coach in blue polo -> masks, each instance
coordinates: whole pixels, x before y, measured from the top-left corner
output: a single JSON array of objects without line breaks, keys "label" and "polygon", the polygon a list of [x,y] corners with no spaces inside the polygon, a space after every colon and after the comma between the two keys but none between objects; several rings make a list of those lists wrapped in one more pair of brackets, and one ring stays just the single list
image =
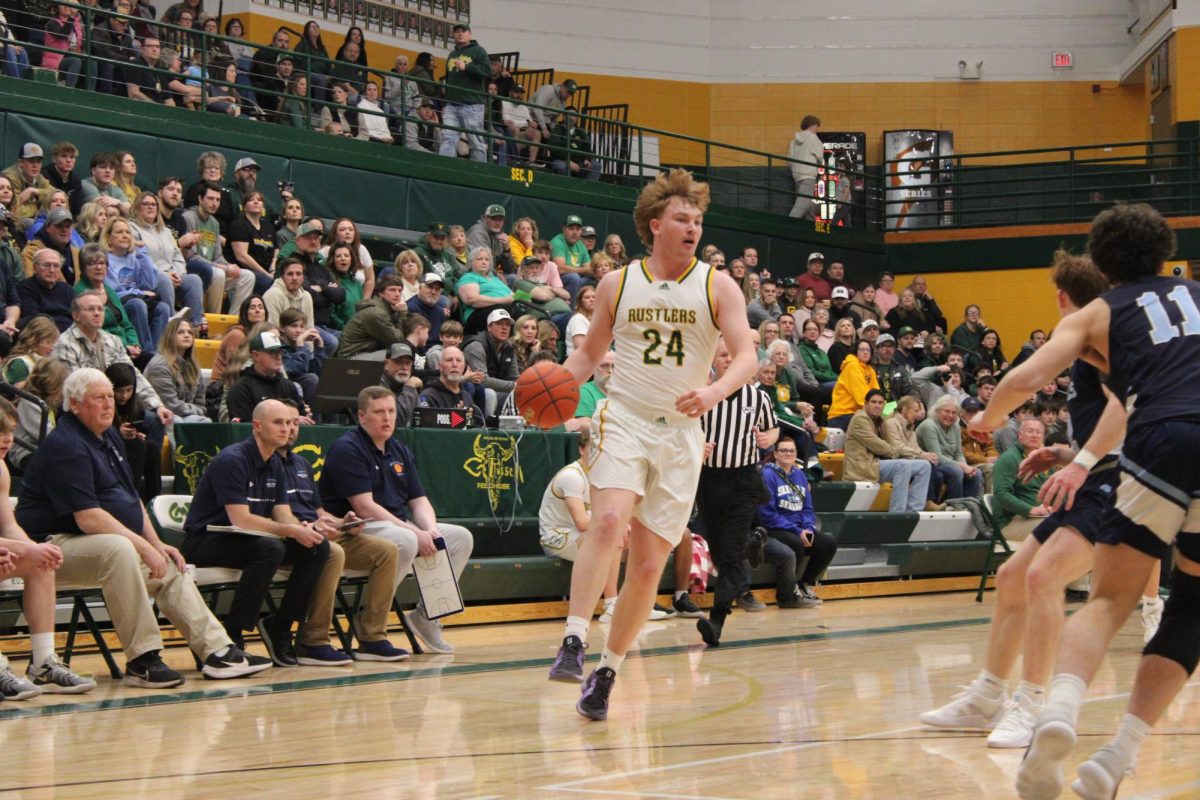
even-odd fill
[{"label": "coach in blue polo", "polygon": [[[343,516],[350,511],[369,521],[363,533],[384,537],[396,543],[400,554],[397,583],[410,572],[415,556],[431,556],[437,551],[436,538],[442,538],[456,576],[460,577],[473,550],[473,536],[462,526],[439,523],[419,477],[412,452],[402,443],[392,437],[396,427],[396,405],[394,395],[385,387],[373,386],[362,389],[358,396],[358,426],[340,437],[327,452],[319,486],[322,504],[327,511],[336,516]],[[429,652],[452,653],[454,648],[442,638],[440,622],[429,619],[423,606],[419,605],[406,621]]]},{"label": "coach in blue polo", "polygon": [[[275,665],[285,667],[298,666],[291,630],[293,622],[303,622],[313,590],[330,555],[330,545],[312,523],[301,523],[294,515],[287,499],[284,467],[276,451],[288,444],[292,416],[290,407],[279,400],[263,400],[254,408],[252,436],[243,442],[224,448],[211,462],[198,483],[184,526],[186,537],[182,550],[188,562],[200,567],[218,567],[242,570],[224,626],[236,645],[241,646],[244,631],[258,627]],[[258,620],[264,598],[280,565],[292,566],[284,595],[275,614]],[[215,530],[209,526],[229,526],[266,535]]]}]

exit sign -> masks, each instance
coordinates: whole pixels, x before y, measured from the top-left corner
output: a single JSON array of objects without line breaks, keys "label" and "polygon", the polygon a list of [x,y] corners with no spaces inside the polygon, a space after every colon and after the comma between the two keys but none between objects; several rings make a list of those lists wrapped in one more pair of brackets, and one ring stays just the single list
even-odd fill
[{"label": "exit sign", "polygon": [[1073,58],[1071,52],[1067,51],[1056,51],[1052,53],[1052,68],[1057,69],[1073,69]]}]

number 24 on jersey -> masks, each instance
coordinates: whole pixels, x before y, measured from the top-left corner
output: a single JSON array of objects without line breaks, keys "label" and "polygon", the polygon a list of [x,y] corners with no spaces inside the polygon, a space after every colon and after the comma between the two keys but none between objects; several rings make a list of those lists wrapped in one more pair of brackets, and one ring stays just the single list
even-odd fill
[{"label": "number 24 on jersey", "polygon": [[643,336],[650,344],[643,350],[643,363],[650,365],[662,365],[664,356],[668,359],[674,358],[678,367],[682,367],[685,357],[682,334],[678,329],[671,329],[664,353],[660,357],[659,352],[663,345],[663,333],[654,328],[650,328],[644,331]]}]

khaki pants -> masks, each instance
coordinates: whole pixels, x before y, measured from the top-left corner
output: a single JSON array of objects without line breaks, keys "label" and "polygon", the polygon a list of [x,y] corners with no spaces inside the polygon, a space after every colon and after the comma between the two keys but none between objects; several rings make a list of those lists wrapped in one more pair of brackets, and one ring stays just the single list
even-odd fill
[{"label": "khaki pants", "polygon": [[1033,531],[1041,522],[1045,520],[1045,517],[1029,517],[1015,516],[1002,528],[1002,533],[1007,541],[1011,544],[1023,541],[1029,537]]},{"label": "khaki pants", "polygon": [[170,562],[164,578],[153,580],[130,540],[115,534],[57,534],[48,539],[63,551],[63,564],[57,572],[57,582],[62,586],[100,586],[113,626],[129,660],[163,648],[159,625],[151,604],[151,597],[166,617],[184,637],[193,651],[202,660],[232,644],[226,632],[207,607],[191,578],[181,572]]},{"label": "khaki pants", "polygon": [[356,534],[341,537],[337,542],[330,541],[330,556],[313,591],[306,621],[299,631],[299,643],[306,648],[329,644],[336,589],[346,568],[368,572],[364,603],[352,624],[359,643],[379,641],[386,638],[386,625],[397,583],[400,553],[394,542],[381,538]]}]

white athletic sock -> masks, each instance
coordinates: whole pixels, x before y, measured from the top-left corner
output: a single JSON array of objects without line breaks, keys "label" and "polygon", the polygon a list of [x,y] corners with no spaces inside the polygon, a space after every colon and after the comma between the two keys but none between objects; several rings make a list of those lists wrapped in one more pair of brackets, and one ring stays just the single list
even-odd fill
[{"label": "white athletic sock", "polygon": [[1122,760],[1120,772],[1113,776],[1118,778],[1135,763],[1140,748],[1150,736],[1152,731],[1151,727],[1139,718],[1127,713],[1123,717],[1115,737],[1106,747],[1116,753]]},{"label": "white athletic sock", "polygon": [[689,594],[687,590],[680,590],[675,592],[674,598],[677,600],[685,597]]},{"label": "white athletic sock", "polygon": [[564,638],[570,636],[577,636],[582,641],[586,642],[590,621],[589,619],[575,616],[568,616],[565,627]]},{"label": "white athletic sock", "polygon": [[981,671],[975,682],[982,688],[989,691],[989,697],[995,697],[1007,691],[1008,685],[1007,680],[991,673],[985,669]]},{"label": "white athletic sock", "polygon": [[605,648],[602,653],[598,667],[607,667],[615,672],[617,672],[625,659],[625,655],[617,655],[611,652],[609,649]]},{"label": "white athletic sock", "polygon": [[1023,680],[1018,685],[1017,692],[1036,705],[1040,706],[1045,704],[1046,699],[1046,686],[1035,684]]},{"label": "white athletic sock", "polygon": [[1077,724],[1079,711],[1088,688],[1086,683],[1080,677],[1067,673],[1059,673],[1054,676],[1051,682],[1043,715],[1043,719],[1057,719],[1067,722],[1073,729]]},{"label": "white athletic sock", "polygon": [[49,658],[55,655],[54,642],[54,633],[51,632],[31,634],[32,663],[37,666],[44,664]]}]

